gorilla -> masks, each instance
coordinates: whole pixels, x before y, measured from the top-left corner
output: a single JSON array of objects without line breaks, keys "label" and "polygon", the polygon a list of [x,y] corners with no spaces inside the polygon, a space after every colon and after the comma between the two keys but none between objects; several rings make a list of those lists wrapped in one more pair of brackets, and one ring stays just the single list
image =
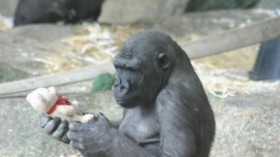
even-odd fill
[{"label": "gorilla", "polygon": [[250,9],[255,7],[261,1],[259,0],[226,0],[228,1],[222,0],[190,0],[187,5],[185,9],[185,12],[189,12],[202,11],[216,10],[223,9],[223,10],[230,9]]},{"label": "gorilla", "polygon": [[208,157],[215,134],[215,122],[213,113],[202,85],[191,64],[190,60],[184,51],[167,35],[161,32],[153,31],[147,31],[135,35],[129,38],[123,45],[119,53],[114,59],[114,65],[116,69],[116,81],[113,89],[116,102],[124,108],[124,112],[122,120],[118,123],[109,121],[102,113],[99,113],[95,121],[84,124],[75,122],[62,122],[57,118],[44,117],[41,122],[41,126],[45,132],[66,143],[70,143],[73,148],[80,150],[85,157]]},{"label": "gorilla", "polygon": [[91,19],[96,21],[99,16],[101,11],[101,7],[104,0],[20,0],[18,3],[15,14],[14,22],[14,26],[39,23],[55,23],[59,21],[63,21],[66,23],[76,23],[86,19]]}]

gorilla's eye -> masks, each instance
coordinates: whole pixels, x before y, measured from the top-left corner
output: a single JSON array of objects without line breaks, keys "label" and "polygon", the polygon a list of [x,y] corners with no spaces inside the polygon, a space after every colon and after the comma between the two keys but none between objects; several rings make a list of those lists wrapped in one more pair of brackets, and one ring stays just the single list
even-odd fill
[{"label": "gorilla's eye", "polygon": [[161,68],[164,69],[164,70],[168,68],[169,64],[169,58],[165,55],[167,54],[162,53],[160,55],[159,53],[158,59],[158,63]]}]

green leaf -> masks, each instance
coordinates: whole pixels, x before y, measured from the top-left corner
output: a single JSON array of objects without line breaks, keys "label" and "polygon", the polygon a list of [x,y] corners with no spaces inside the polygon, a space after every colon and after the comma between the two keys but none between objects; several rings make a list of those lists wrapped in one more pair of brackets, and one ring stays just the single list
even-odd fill
[{"label": "green leaf", "polygon": [[92,85],[91,92],[98,92],[102,91],[111,90],[113,85],[115,81],[115,79],[114,75],[113,75],[109,73],[103,73],[105,74],[100,74],[100,75],[93,79]]}]

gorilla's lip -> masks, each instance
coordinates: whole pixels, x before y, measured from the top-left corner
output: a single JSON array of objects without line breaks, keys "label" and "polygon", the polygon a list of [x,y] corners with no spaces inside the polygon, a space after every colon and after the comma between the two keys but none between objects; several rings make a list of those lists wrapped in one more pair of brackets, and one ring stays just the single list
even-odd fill
[{"label": "gorilla's lip", "polygon": [[128,101],[129,100],[123,99],[115,99],[118,104],[122,106],[125,106],[129,104]]},{"label": "gorilla's lip", "polygon": [[137,106],[137,104],[129,103],[128,101],[121,99],[123,100],[117,99],[116,98],[116,102],[119,103],[117,104],[124,108],[135,108],[133,107]]},{"label": "gorilla's lip", "polygon": [[116,102],[119,104],[123,104],[125,101],[123,99],[119,99],[115,98]]}]

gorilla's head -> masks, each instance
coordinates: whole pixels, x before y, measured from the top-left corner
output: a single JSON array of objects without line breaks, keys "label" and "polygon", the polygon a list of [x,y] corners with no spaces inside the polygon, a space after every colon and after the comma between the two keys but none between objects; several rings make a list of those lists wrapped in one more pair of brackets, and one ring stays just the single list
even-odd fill
[{"label": "gorilla's head", "polygon": [[163,33],[155,31],[147,31],[135,35],[130,38],[125,42],[120,50],[120,53],[115,57],[114,61],[114,65],[116,69],[116,76],[117,78],[114,87],[114,93],[116,101],[122,106],[127,108],[134,107],[137,105],[145,105],[153,102],[157,96],[159,91],[167,84],[168,78],[173,68],[175,62],[175,58],[178,57],[178,51],[177,53],[178,46],[170,37]]}]

